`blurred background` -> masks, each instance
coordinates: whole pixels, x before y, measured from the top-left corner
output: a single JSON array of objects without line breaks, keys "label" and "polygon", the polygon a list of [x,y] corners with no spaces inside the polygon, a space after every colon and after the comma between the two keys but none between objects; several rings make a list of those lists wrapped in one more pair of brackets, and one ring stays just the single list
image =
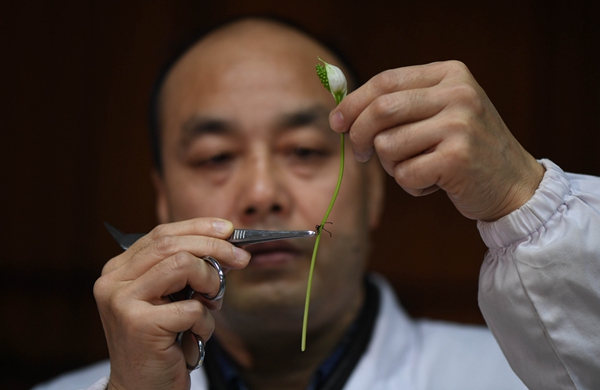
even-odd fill
[{"label": "blurred background", "polygon": [[[160,67],[189,35],[235,15],[264,14],[283,16],[339,48],[354,65],[362,82],[385,69],[454,58],[467,64],[517,138],[535,157],[552,159],[565,170],[600,175],[600,2],[530,0],[508,1],[363,1],[186,0],[70,1],[14,0],[0,4],[1,78],[1,152],[0,311],[0,389],[25,389],[62,372],[108,357],[102,329],[91,289],[105,262],[121,251],[101,225],[106,220],[127,232],[149,231],[155,223],[147,124],[147,101],[152,82]],[[477,305],[477,277],[485,250],[473,221],[464,219],[441,192],[421,199],[408,196],[389,179],[383,227],[376,232],[372,268],[388,276],[406,307],[413,316],[483,324]]]}]

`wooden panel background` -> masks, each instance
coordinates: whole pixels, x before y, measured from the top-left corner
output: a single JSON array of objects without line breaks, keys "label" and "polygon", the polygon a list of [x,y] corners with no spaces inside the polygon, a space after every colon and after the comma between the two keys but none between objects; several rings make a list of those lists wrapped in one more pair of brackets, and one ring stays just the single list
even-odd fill
[{"label": "wooden panel background", "polygon": [[[276,1],[272,0],[190,1],[40,1],[15,1],[0,4],[0,36],[2,52],[1,158],[2,208],[0,267],[0,389],[23,389],[64,371],[107,357],[103,333],[92,295],[92,286],[106,260],[120,251],[101,225],[106,220],[127,231],[147,231],[155,224],[153,191],[149,179],[150,162],[146,132],[146,108],[150,86],[161,64],[169,57],[182,39],[201,27],[234,15],[265,13],[286,17],[338,45],[355,66],[362,81],[387,68],[455,58],[466,62],[519,140],[537,157],[549,157],[568,170],[600,175],[600,55],[600,3],[596,1],[559,2],[538,0],[504,1],[390,1],[384,0]],[[376,233],[372,268],[389,277],[412,315],[482,324],[476,301],[478,270],[485,250],[474,223],[461,217],[441,192],[418,200],[405,194],[389,180],[384,224]]]}]

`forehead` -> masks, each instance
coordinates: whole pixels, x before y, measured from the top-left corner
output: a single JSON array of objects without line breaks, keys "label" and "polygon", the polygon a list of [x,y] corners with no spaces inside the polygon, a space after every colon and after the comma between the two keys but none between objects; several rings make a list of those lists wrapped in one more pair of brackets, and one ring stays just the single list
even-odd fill
[{"label": "forehead", "polygon": [[266,109],[273,106],[273,99],[289,102],[293,105],[294,100],[312,98],[329,103],[333,101],[328,92],[320,85],[314,69],[318,56],[325,59],[333,58],[326,48],[310,38],[296,31],[280,25],[265,22],[245,21],[218,31],[203,39],[190,49],[176,64],[165,81],[161,95],[161,116],[165,125],[177,118],[183,119],[201,108],[215,110],[237,104],[246,106],[259,105],[261,99],[269,99],[270,104],[261,106]]}]

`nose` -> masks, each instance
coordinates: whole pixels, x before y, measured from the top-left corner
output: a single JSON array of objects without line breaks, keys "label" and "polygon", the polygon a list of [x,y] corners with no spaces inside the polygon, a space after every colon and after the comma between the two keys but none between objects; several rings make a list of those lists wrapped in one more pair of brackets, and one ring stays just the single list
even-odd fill
[{"label": "nose", "polygon": [[290,198],[285,185],[285,178],[280,168],[268,153],[261,153],[251,157],[241,173],[242,176],[243,186],[240,192],[239,214],[245,226],[255,226],[258,224],[269,224],[269,220],[275,217],[280,217],[289,211],[290,203]]}]

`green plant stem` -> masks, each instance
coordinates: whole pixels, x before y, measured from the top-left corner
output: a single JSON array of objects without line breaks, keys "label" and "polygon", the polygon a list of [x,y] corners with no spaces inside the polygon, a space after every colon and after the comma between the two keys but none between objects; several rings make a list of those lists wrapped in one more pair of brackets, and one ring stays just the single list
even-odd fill
[{"label": "green plant stem", "polygon": [[342,182],[344,168],[345,144],[345,138],[344,133],[340,133],[340,165],[337,183],[329,205],[325,214],[317,230],[318,230],[310,265],[305,305],[302,332],[301,351],[305,351],[309,308],[313,273],[315,265],[318,249],[320,242],[322,230],[330,214],[336,199]]}]

